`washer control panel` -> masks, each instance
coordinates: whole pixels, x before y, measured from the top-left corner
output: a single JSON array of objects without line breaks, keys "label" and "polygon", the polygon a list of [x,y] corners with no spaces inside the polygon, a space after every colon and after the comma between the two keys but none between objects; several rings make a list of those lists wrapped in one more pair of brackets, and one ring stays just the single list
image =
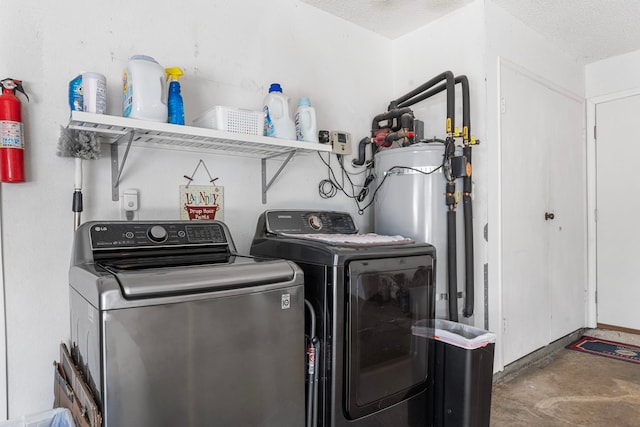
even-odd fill
[{"label": "washer control panel", "polygon": [[268,233],[279,234],[356,234],[358,230],[351,215],[347,212],[325,211],[307,211],[289,210],[283,211],[280,210],[276,211],[266,211],[265,216],[266,228]]},{"label": "washer control panel", "polygon": [[227,245],[227,239],[224,229],[220,224],[214,223],[201,224],[195,223],[170,223],[113,222],[109,223],[96,223],[92,225],[90,231],[92,250],[109,249],[137,248],[164,246],[189,246],[218,244]]}]

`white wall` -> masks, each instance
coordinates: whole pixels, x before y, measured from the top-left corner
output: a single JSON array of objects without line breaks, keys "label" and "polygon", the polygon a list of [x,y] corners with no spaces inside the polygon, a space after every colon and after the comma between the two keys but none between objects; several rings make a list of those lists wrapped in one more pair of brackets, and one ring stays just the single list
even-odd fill
[{"label": "white wall", "polygon": [[632,52],[592,63],[586,66],[586,97],[589,98],[612,95],[640,88],[640,50]]},{"label": "white wall", "polygon": [[[457,10],[426,26],[394,40],[394,99],[405,94],[445,71],[452,71],[454,75],[466,75],[469,80],[471,105],[471,132],[480,141],[479,145],[473,147],[473,209],[475,289],[474,315],[470,323],[485,329],[484,290],[484,265],[487,259],[486,254],[487,245],[483,235],[484,226],[487,222],[487,149],[489,144],[485,142],[485,110],[484,33],[484,6],[482,0],[477,0],[469,5]],[[425,137],[446,138],[446,97],[444,92],[411,107],[417,117],[425,122]],[[460,94],[461,88],[456,86],[456,95],[455,125],[462,131],[462,104]],[[458,260],[459,267],[458,288],[464,290],[464,257]],[[439,257],[438,269],[446,268],[445,257]],[[462,204],[459,203],[458,215],[462,217]],[[459,321],[468,321],[461,316]],[[462,229],[457,233],[462,234]]]},{"label": "white wall", "polygon": [[[191,1],[187,4],[150,1],[84,1],[62,0],[57,2],[37,1],[15,3],[0,33],[5,49],[0,76],[21,78],[32,102],[22,104],[27,148],[25,152],[27,183],[2,185],[2,234],[7,337],[8,415],[14,417],[52,407],[53,360],[57,360],[60,342],[69,340],[68,272],[73,226],[71,199],[73,188],[73,160],[55,156],[60,126],[68,122],[67,82],[82,70],[105,73],[108,81],[108,114],[120,115],[121,72],[131,54],[149,54],[165,66],[181,66],[186,73],[182,81],[187,123],[209,106],[222,105],[259,109],[270,83],[279,81],[294,104],[300,96],[308,96],[317,110],[319,128],[350,131],[355,141],[369,132],[371,118],[382,110],[392,95],[391,62],[380,61],[379,54],[390,50],[392,42],[295,0],[273,0],[269,2],[242,2],[226,0]],[[201,158],[225,190],[225,219],[240,250],[247,253],[259,213],[268,208],[317,208],[356,211],[354,204],[341,195],[326,201],[317,195],[318,182],[328,174],[316,155],[296,156],[268,193],[268,205],[261,205],[259,160],[133,147],[122,177],[121,189],[136,188],[140,191],[140,219],[178,219],[178,186],[185,183],[183,175],[191,173]],[[103,160],[85,162],[85,209],[82,220],[119,219],[119,204],[111,201],[109,153],[105,146]],[[368,217],[354,214],[365,232],[370,227]],[[281,162],[269,161],[270,174]]]},{"label": "white wall", "polygon": [[[596,105],[629,96],[640,94],[640,50],[632,52],[585,65],[587,108],[587,129],[593,129],[596,125]],[[588,241],[589,249],[589,289],[588,326],[593,327],[597,326],[596,281],[596,224],[594,212],[596,211],[596,146],[593,132],[587,132],[588,196],[588,217],[589,237]]]},{"label": "white wall", "polygon": [[487,85],[486,111],[487,129],[487,138],[490,142],[488,153],[488,187],[489,245],[488,249],[489,269],[489,288],[490,326],[498,335],[496,347],[494,370],[503,370],[503,352],[501,336],[502,315],[501,238],[500,232],[501,216],[500,180],[502,179],[500,171],[501,149],[499,115],[500,110],[499,90],[500,86],[499,73],[499,61],[507,61],[533,75],[539,76],[547,84],[560,88],[565,92],[584,98],[585,88],[584,66],[579,60],[569,57],[546,39],[494,4],[489,0],[485,0],[486,51],[485,62]]}]

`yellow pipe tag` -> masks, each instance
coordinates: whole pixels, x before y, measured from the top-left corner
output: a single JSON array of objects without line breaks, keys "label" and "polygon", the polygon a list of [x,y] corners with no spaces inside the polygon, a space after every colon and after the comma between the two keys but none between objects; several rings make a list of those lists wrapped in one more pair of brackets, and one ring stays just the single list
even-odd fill
[{"label": "yellow pipe tag", "polygon": [[466,141],[470,140],[469,139],[469,130],[467,126],[463,126],[463,139]]},{"label": "yellow pipe tag", "polygon": [[447,133],[451,133],[452,129],[452,122],[451,118],[447,118],[446,121],[446,131]]}]

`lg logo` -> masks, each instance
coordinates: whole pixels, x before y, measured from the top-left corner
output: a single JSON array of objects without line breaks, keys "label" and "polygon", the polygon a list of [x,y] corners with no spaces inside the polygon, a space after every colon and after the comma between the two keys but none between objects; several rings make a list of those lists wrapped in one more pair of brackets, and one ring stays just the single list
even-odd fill
[{"label": "lg logo", "polygon": [[291,298],[290,294],[282,294],[281,297],[281,309],[289,309],[291,306]]}]

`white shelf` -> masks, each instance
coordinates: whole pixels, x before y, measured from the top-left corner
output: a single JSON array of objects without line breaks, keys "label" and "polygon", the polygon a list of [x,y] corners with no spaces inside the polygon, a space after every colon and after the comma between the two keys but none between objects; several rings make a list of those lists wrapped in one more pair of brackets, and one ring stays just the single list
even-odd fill
[{"label": "white shelf", "polygon": [[134,145],[155,146],[184,150],[201,151],[215,151],[221,154],[267,158],[289,153],[293,151],[300,152],[311,152],[315,151],[328,152],[332,150],[330,145],[289,140],[254,135],[233,133],[204,128],[146,121],[115,116],[73,111],[68,127],[74,129],[96,132],[105,143],[116,143],[123,136],[133,132],[134,136],[132,141]]},{"label": "white shelf", "polygon": [[[212,152],[217,154],[258,158],[262,159],[263,203],[266,203],[266,192],[281,171],[295,153],[314,152],[332,152],[331,145],[273,138],[254,135],[233,133],[204,128],[146,121],[122,117],[73,111],[67,128],[95,132],[103,143],[111,144],[113,197],[114,202],[118,200],[118,185],[130,146],[132,145],[157,148],[164,148],[189,151]],[[284,162],[268,183],[266,179],[266,160],[283,156]],[[127,144],[122,163],[119,167],[118,146],[121,142]]]}]

